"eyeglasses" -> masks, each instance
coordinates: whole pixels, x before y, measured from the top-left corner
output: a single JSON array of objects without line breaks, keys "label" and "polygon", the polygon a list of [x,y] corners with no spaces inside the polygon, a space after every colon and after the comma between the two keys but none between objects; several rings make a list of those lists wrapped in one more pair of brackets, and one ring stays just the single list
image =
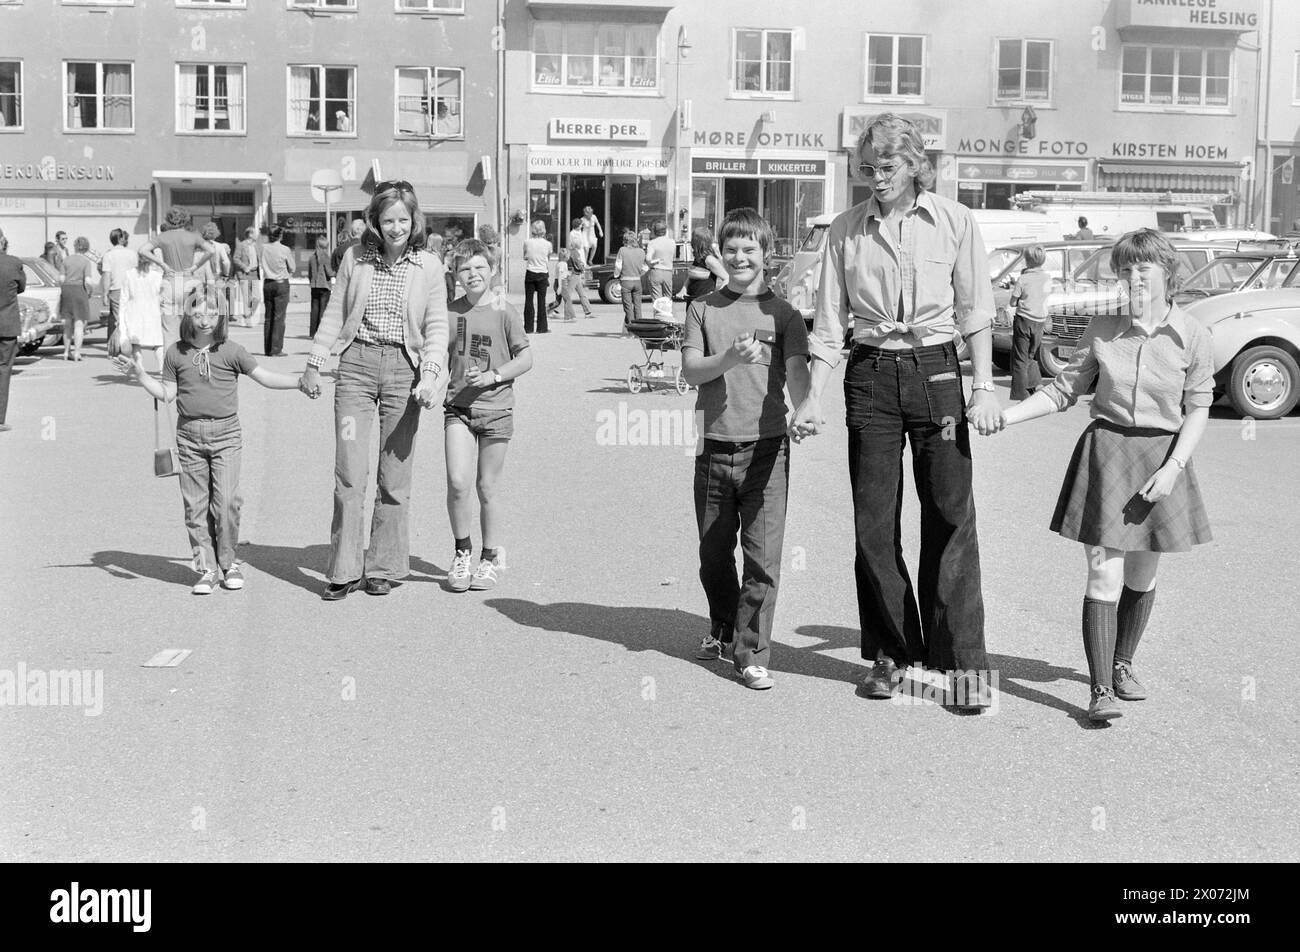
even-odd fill
[{"label": "eyeglasses", "polygon": [[390,190],[407,191],[414,192],[413,188],[409,182],[400,180],[383,181],[375,184],[375,194]]},{"label": "eyeglasses", "polygon": [[886,181],[891,179],[904,167],[900,164],[875,166],[867,163],[860,163],[857,170],[866,178],[872,178],[881,177]]}]

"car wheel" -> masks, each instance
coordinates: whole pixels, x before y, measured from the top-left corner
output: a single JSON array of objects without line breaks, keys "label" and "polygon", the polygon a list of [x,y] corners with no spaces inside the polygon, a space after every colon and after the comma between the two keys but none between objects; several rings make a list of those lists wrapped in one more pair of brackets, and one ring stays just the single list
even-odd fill
[{"label": "car wheel", "polygon": [[1228,391],[1229,399],[1236,410],[1244,416],[1259,419],[1277,419],[1289,413],[1300,398],[1300,366],[1286,350],[1272,346],[1260,346],[1250,348],[1238,355],[1233,362]]},{"label": "car wheel", "polygon": [[29,356],[37,352],[42,343],[42,340],[36,340],[34,341],[29,341],[19,346],[17,352],[19,356]]},{"label": "car wheel", "polygon": [[599,295],[604,302],[608,304],[621,304],[622,296],[622,289],[621,282],[618,278],[610,277],[601,284],[599,291]]},{"label": "car wheel", "polygon": [[1039,363],[1042,374],[1048,377],[1054,377],[1063,371],[1068,364],[1068,360],[1064,360],[1056,356],[1054,346],[1050,347],[1045,344],[1039,350]]},{"label": "car wheel", "polygon": [[1010,353],[1008,352],[994,350],[992,353],[992,362],[995,367],[1001,371],[1005,372],[1009,372],[1010,368]]}]

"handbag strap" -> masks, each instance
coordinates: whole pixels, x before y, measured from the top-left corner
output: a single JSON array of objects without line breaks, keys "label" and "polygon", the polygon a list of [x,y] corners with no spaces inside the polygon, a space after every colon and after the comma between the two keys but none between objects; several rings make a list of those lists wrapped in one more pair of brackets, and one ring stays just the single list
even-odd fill
[{"label": "handbag strap", "polygon": [[170,416],[165,404],[161,404],[155,397],[154,401],[155,419],[155,436],[156,448],[160,450],[175,448],[176,440],[174,433]]}]

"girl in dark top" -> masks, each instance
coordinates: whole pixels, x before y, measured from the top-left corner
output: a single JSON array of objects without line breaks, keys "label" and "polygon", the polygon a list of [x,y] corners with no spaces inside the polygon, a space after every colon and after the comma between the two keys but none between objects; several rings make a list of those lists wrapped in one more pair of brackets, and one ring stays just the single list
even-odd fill
[{"label": "girl in dark top", "polygon": [[245,582],[235,558],[242,501],[238,487],[241,451],[241,428],[237,413],[238,375],[245,374],[266,388],[284,390],[299,389],[301,378],[264,369],[242,345],[227,340],[227,316],[201,305],[188,311],[180,320],[180,340],[167,349],[161,382],[146,373],[138,349],[133,359],[120,356],[112,359],[121,372],[132,374],[155,399],[178,405],[177,448],[181,466],[180,485],[194,568],[201,576],[191,591],[197,595],[211,594],[218,581],[226,590],[241,590]]}]

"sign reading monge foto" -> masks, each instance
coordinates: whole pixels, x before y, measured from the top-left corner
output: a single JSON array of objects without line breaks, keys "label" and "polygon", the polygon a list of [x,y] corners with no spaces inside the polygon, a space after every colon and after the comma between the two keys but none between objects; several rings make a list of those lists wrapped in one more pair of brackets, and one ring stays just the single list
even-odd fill
[{"label": "sign reading monge foto", "polygon": [[652,126],[648,120],[638,119],[593,119],[551,118],[549,125],[549,138],[554,140],[625,141],[649,141]]}]

